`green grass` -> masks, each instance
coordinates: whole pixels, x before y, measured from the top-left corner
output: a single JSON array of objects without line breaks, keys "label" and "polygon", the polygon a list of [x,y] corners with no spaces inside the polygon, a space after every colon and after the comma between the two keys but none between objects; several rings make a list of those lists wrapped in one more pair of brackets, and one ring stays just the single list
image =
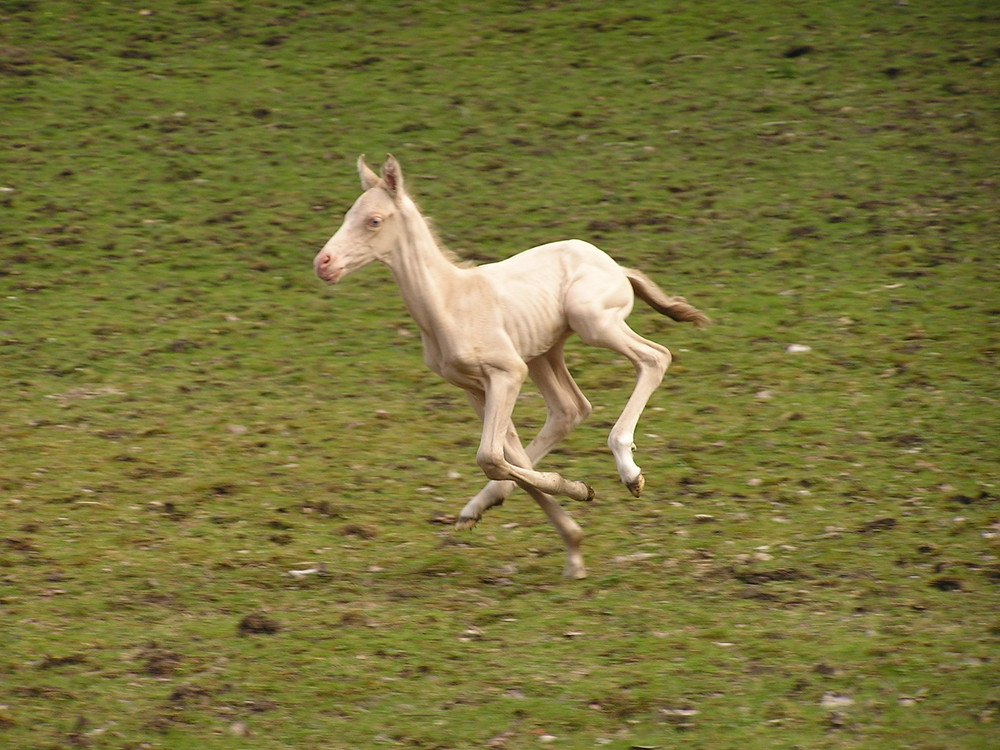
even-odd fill
[{"label": "green grass", "polygon": [[[1000,735],[998,378],[998,12],[987,3],[477,3],[157,2],[145,6],[19,1],[0,6],[0,188],[0,437],[0,746],[51,748],[594,748],[994,748]],[[328,291],[311,275],[310,262],[359,191],[352,161],[395,153],[410,187],[450,248],[481,262],[564,236],[588,238],[711,314],[715,325],[698,332],[637,308],[632,327],[672,348],[676,361],[639,425],[639,459],[649,483],[638,501],[621,488],[603,442],[632,385],[627,362],[573,343],[567,359],[596,412],[545,464],[596,486],[595,503],[567,505],[584,527],[588,580],[561,581],[562,545],[543,517],[520,493],[467,534],[443,524],[480,485],[477,423],[463,396],[424,369],[417,336],[384,268],[370,267]],[[518,408],[525,435],[545,417],[537,393],[527,389]]]}]

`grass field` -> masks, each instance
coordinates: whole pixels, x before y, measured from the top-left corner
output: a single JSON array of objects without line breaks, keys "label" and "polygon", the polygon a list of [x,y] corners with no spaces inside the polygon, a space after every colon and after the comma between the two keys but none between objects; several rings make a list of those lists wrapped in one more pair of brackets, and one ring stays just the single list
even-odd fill
[{"label": "grass field", "polygon": [[[0,746],[15,748],[611,748],[987,749],[1000,744],[1000,570],[998,92],[1000,11],[989,2],[471,2],[154,1],[144,5],[16,0],[0,3],[0,378]],[[570,344],[567,361],[596,411],[544,465],[594,485],[595,503],[565,503],[584,528],[589,579],[562,581],[562,543],[522,492],[463,534],[447,523],[479,487],[477,423],[463,396],[423,368],[419,341],[385,268],[372,266],[328,290],[312,275],[311,260],[359,192],[353,161],[362,152],[377,164],[388,151],[401,159],[410,188],[451,250],[482,263],[561,236],[588,239],[706,311],[715,323],[702,332],[636,307],[632,327],[671,348],[676,360],[642,420],[636,440],[648,487],[640,500],[621,487],[604,440],[632,385],[631,367],[608,352]],[[526,389],[517,414],[525,436],[544,419],[540,397]]]}]

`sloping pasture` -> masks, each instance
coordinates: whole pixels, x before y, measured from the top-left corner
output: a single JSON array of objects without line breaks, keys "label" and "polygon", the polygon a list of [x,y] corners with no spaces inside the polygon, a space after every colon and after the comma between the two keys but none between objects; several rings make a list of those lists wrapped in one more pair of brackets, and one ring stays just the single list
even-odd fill
[{"label": "sloping pasture", "polygon": [[[0,745],[15,748],[674,748],[994,748],[999,735],[1000,454],[998,450],[998,11],[987,2],[357,2],[154,2],[137,4],[12,0],[0,5],[0,378]],[[359,191],[353,161],[362,152],[375,164],[390,150],[403,162],[409,186],[451,250],[483,262],[559,237],[585,237],[707,311],[715,324],[701,332],[636,307],[633,328],[671,347],[677,359],[640,425],[637,455],[649,481],[638,501],[619,484],[604,439],[632,385],[627,363],[573,343],[568,362],[596,412],[545,464],[596,486],[595,503],[568,505],[584,527],[588,580],[561,581],[562,546],[540,512],[519,493],[466,534],[447,523],[482,482],[474,460],[479,428],[463,397],[423,368],[418,338],[384,268],[371,266],[328,290],[312,276],[310,262]],[[517,412],[526,435],[545,417],[537,394],[526,389]]]}]

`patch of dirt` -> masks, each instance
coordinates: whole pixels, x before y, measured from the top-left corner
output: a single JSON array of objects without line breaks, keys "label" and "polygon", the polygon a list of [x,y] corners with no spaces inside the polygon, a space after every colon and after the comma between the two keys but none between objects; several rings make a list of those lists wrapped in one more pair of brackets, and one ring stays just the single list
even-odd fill
[{"label": "patch of dirt", "polygon": [[368,540],[375,539],[378,535],[378,530],[375,526],[368,524],[350,523],[341,528],[341,533],[345,536]]},{"label": "patch of dirt", "polygon": [[184,713],[193,708],[203,708],[211,705],[214,695],[220,691],[207,687],[198,685],[184,684],[176,687],[169,695],[166,700],[166,704],[147,717],[144,726],[148,729],[161,733],[167,733],[176,730],[179,726],[183,727],[189,725],[191,720]]},{"label": "patch of dirt", "polygon": [[251,613],[243,618],[238,625],[238,631],[240,635],[261,634],[273,634],[279,632],[281,628],[280,622],[262,613]]},{"label": "patch of dirt", "polygon": [[361,627],[368,626],[370,623],[369,619],[364,613],[357,611],[349,611],[342,614],[339,624],[343,627]]},{"label": "patch of dirt", "polygon": [[800,580],[808,578],[808,575],[796,568],[781,568],[767,571],[731,570],[733,577],[744,583],[752,585],[757,585],[776,582]]},{"label": "patch of dirt", "polygon": [[962,583],[959,579],[951,577],[940,577],[930,581],[929,585],[937,590],[945,592],[960,591],[963,589]]},{"label": "patch of dirt", "polygon": [[13,551],[29,553],[38,552],[38,548],[29,542],[25,540],[17,538],[6,538],[2,540],[5,547]]},{"label": "patch of dirt", "polygon": [[801,45],[796,45],[788,48],[781,54],[785,58],[791,59],[808,55],[815,53],[816,49],[810,45],[803,44]]},{"label": "patch of dirt", "polygon": [[46,655],[38,665],[38,669],[50,669],[87,663],[88,660],[85,654],[76,653],[63,656],[56,656]]},{"label": "patch of dirt", "polygon": [[209,698],[213,695],[214,691],[205,687],[194,685],[180,685],[172,691],[167,700],[172,704],[189,705],[193,704],[198,705],[205,704]]},{"label": "patch of dirt", "polygon": [[995,564],[986,566],[982,570],[984,576],[991,582],[995,584],[1000,584],[1000,564]]},{"label": "patch of dirt", "polygon": [[172,674],[182,661],[182,655],[176,652],[161,648],[155,643],[151,643],[140,652],[139,657],[143,662],[143,671],[147,674],[154,676],[166,676]]},{"label": "patch of dirt", "polygon": [[344,518],[344,512],[342,508],[336,506],[325,500],[318,501],[307,501],[301,504],[299,510],[304,514],[316,514],[324,517],[333,518]]},{"label": "patch of dirt", "polygon": [[974,504],[996,502],[997,498],[984,490],[974,496],[959,493],[950,497],[949,500],[965,505],[972,505]]},{"label": "patch of dirt", "polygon": [[886,517],[866,522],[857,528],[857,533],[869,533],[885,531],[895,528],[898,523],[895,518],[890,517]]}]

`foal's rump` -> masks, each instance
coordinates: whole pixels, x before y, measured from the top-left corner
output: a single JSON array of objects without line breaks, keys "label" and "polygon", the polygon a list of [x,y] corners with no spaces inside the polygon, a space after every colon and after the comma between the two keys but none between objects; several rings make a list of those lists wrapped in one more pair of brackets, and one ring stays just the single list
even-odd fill
[{"label": "foal's rump", "polygon": [[667,294],[643,272],[620,265],[605,252],[591,243],[575,239],[541,245],[533,250],[557,256],[567,282],[565,303],[568,317],[572,319],[572,308],[577,304],[592,310],[597,306],[615,310],[623,319],[630,314],[635,295],[639,297],[654,310],[679,322],[692,322],[700,328],[709,322],[708,317],[681,297]]}]

